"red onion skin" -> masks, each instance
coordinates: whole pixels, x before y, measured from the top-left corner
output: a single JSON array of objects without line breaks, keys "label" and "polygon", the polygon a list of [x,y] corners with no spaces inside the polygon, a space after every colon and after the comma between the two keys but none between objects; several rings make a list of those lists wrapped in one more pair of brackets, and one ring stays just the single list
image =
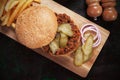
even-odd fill
[{"label": "red onion skin", "polygon": [[[96,33],[96,36],[94,37],[94,40],[96,40],[96,41],[94,42],[93,47],[97,47],[100,44],[101,41],[101,35],[97,27],[94,25],[93,24],[85,24],[85,25],[83,25],[83,27],[81,28],[80,33],[81,33],[81,37],[82,37],[82,44],[84,44],[86,40],[84,37],[84,33],[89,30],[92,31]],[[97,40],[96,39],[97,39]]]},{"label": "red onion skin", "polygon": [[86,40],[83,36],[86,31],[92,31],[96,33],[96,37],[95,35],[94,40],[96,39],[98,35],[97,36],[98,32],[94,29],[92,28],[88,28],[86,29],[81,33],[83,33],[82,38]]}]

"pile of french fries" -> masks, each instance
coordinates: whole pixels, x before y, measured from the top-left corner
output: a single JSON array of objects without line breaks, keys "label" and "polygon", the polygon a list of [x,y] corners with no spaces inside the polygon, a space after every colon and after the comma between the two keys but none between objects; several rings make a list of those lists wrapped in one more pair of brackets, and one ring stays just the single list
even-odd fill
[{"label": "pile of french fries", "polygon": [[32,2],[35,2],[39,3],[42,1],[40,0],[0,0],[0,20],[2,21],[1,25],[4,26],[5,26],[5,25],[9,27],[10,26],[13,24],[14,24],[15,20],[17,19],[18,15],[20,15],[22,11],[31,6]]}]

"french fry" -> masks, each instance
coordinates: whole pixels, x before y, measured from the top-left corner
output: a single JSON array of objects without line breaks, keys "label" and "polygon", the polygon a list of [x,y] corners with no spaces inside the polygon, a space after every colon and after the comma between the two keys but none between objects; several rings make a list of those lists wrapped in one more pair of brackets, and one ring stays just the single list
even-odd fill
[{"label": "french fry", "polygon": [[2,17],[4,10],[5,5],[7,1],[8,0],[0,0],[0,17]]},{"label": "french fry", "polygon": [[19,16],[21,12],[25,9],[31,4],[33,0],[27,0],[21,8],[19,12],[16,17],[18,17],[18,14]]},{"label": "french fry", "polygon": [[4,21],[6,17],[6,14],[4,15],[0,18],[1,21]]},{"label": "french fry", "polygon": [[12,26],[15,30],[15,23],[12,23],[11,27]]},{"label": "french fry", "polygon": [[8,12],[3,16],[4,18],[1,25],[4,26],[7,24],[10,16],[11,11],[10,13],[10,11]]},{"label": "french fry", "polygon": [[18,0],[9,0],[6,5],[5,7],[5,11],[8,12],[9,11],[16,6],[19,2]]},{"label": "french fry", "polygon": [[7,26],[10,26],[11,24],[14,20],[16,16],[25,2],[27,1],[25,0],[20,0],[19,4],[17,5],[15,9],[11,15],[7,24]]},{"label": "french fry", "polygon": [[35,2],[40,3],[42,1],[40,0],[32,0]]},{"label": "french fry", "polygon": [[8,0],[5,6],[5,11],[7,11],[7,13],[9,9],[8,9],[12,3],[12,2],[16,0]]}]

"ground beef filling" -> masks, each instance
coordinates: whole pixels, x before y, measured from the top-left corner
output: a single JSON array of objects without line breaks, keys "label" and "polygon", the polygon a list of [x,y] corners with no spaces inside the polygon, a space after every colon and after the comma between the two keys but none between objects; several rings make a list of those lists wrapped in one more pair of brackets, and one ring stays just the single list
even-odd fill
[{"label": "ground beef filling", "polygon": [[[79,44],[78,41],[80,38],[80,34],[79,30],[75,24],[74,26],[74,22],[70,19],[70,17],[65,14],[56,14],[57,18],[58,24],[59,25],[63,23],[70,23],[71,27],[72,27],[73,35],[72,37],[69,37],[67,44],[68,45],[64,48],[61,48],[58,50],[57,51],[55,54],[56,55],[65,54],[70,52],[74,50],[75,47],[76,49],[75,45],[76,46]],[[47,46],[45,46],[44,49],[47,53],[52,53],[49,47],[49,45]]]}]

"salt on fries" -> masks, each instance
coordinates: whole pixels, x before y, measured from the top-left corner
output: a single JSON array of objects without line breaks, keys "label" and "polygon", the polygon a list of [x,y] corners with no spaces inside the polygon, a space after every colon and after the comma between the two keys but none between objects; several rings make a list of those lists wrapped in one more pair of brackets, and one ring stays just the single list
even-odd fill
[{"label": "salt on fries", "polygon": [[3,26],[8,25],[6,26],[11,26],[13,23],[16,24],[14,23],[17,18],[21,13],[21,12],[32,4],[32,2],[36,2],[39,3],[42,1],[40,0],[0,0],[1,1],[0,6],[1,10],[0,8],[0,20],[2,21],[1,25]]}]

